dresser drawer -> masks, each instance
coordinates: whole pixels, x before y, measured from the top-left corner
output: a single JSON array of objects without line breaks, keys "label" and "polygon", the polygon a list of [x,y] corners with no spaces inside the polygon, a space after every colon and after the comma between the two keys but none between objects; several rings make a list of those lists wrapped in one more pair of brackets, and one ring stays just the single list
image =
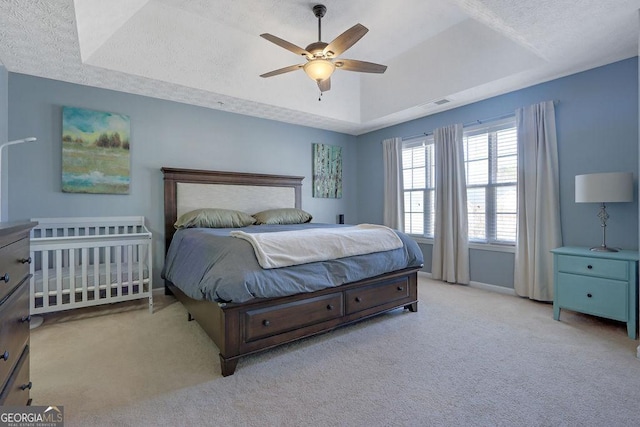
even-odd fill
[{"label": "dresser drawer", "polygon": [[25,346],[28,342],[30,334],[28,318],[29,314],[29,290],[27,284],[25,283],[15,292],[0,306],[0,357],[0,379],[3,383],[7,378],[16,364]]},{"label": "dresser drawer", "polygon": [[343,298],[342,293],[333,293],[306,300],[293,302],[262,309],[249,310],[245,314],[245,341],[247,342],[318,323],[343,316]]},{"label": "dresser drawer", "polygon": [[558,283],[556,287],[556,302],[558,307],[627,322],[629,318],[629,312],[627,303],[629,288],[628,282],[605,279],[565,273],[558,273]]},{"label": "dresser drawer", "polygon": [[405,278],[394,282],[346,291],[346,310],[347,314],[351,314],[360,311],[409,297],[409,283]]},{"label": "dresser drawer", "polygon": [[557,269],[561,272],[572,273],[590,276],[621,280],[629,280],[628,271],[628,262],[620,260],[604,259],[564,255],[557,255]]},{"label": "dresser drawer", "polygon": [[[29,257],[29,239],[25,238],[14,242],[6,246],[0,248],[0,279],[0,301],[16,287],[29,273],[29,265],[27,261]],[[8,281],[3,280],[8,278]]]},{"label": "dresser drawer", "polygon": [[30,370],[29,347],[27,346],[22,354],[16,367],[6,384],[0,395],[0,405],[7,406],[27,406],[30,402],[30,391],[32,384],[30,381]]}]

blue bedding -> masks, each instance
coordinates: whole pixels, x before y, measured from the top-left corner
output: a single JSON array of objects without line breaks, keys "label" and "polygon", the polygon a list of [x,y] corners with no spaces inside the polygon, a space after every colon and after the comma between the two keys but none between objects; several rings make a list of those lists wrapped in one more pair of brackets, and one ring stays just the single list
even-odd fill
[{"label": "blue bedding", "polygon": [[[423,255],[415,241],[403,233],[396,231],[405,246],[393,250],[321,262],[315,262],[283,268],[263,269],[258,263],[253,248],[249,242],[229,236],[230,231],[239,229],[188,228],[176,231],[169,248],[161,277],[170,281],[188,296],[198,300],[241,303],[256,298],[278,297],[320,290],[410,267],[422,267]],[[338,227],[342,225],[309,223],[292,225],[263,225],[244,227],[239,230],[251,233],[296,230],[303,228]]]}]

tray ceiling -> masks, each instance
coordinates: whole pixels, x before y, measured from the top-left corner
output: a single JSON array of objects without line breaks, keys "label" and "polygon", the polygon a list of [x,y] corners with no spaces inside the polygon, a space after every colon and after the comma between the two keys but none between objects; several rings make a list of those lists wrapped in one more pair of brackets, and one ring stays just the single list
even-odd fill
[{"label": "tray ceiling", "polygon": [[386,64],[388,68],[385,74],[360,74],[337,69],[332,78],[332,89],[320,98],[317,86],[301,70],[263,80],[259,74],[301,62],[297,56],[261,38],[259,34],[268,32],[303,47],[317,40],[317,20],[310,9],[316,3],[296,0],[63,0],[37,1],[4,0],[0,5],[0,61],[9,71],[153,97],[356,135],[638,55],[638,0],[548,0],[530,1],[506,0],[323,0],[328,10],[322,21],[323,41],[328,42],[358,22],[366,26],[370,32],[340,57]]}]

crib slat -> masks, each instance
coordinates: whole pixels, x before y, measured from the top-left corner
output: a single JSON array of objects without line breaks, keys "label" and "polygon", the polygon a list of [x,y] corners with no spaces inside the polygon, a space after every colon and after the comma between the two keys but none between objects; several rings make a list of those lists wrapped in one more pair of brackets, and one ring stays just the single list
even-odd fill
[{"label": "crib slat", "polygon": [[59,306],[63,304],[62,293],[62,250],[58,248],[55,252],[55,267],[56,289],[56,305]]},{"label": "crib slat", "polygon": [[138,292],[139,294],[144,292],[144,280],[143,267],[144,263],[143,250],[143,245],[138,244],[137,247],[138,250],[137,253],[138,279]]},{"label": "crib slat", "polygon": [[81,265],[82,275],[81,273],[82,281],[82,294],[83,302],[86,303],[88,302],[88,298],[87,289],[88,285],[87,274],[88,259],[87,252],[87,248],[82,248],[81,253]]},{"label": "crib slat", "polygon": [[42,269],[43,273],[42,288],[42,294],[43,308],[48,310],[49,304],[49,251],[45,249],[42,253]]},{"label": "crib slat", "polygon": [[93,281],[94,291],[94,299],[99,301],[100,297],[100,280],[99,259],[100,261],[99,254],[99,248],[95,246],[93,251],[94,273]]},{"label": "crib slat", "polygon": [[69,287],[70,295],[69,293],[70,301],[70,305],[75,308],[76,302],[76,295],[75,272],[76,267],[75,258],[75,249],[69,249]]},{"label": "crib slat", "polygon": [[105,257],[104,261],[105,265],[105,277],[106,289],[107,297],[112,297],[112,291],[111,268],[111,247],[105,247]]},{"label": "crib slat", "polygon": [[117,289],[118,295],[121,295],[122,291],[122,273],[123,275],[122,268],[122,245],[121,247],[120,245],[116,247],[116,259],[117,281]]},{"label": "crib slat", "polygon": [[127,262],[128,284],[128,292],[130,296],[134,293],[133,284],[133,246],[129,245],[125,248],[127,248]]}]

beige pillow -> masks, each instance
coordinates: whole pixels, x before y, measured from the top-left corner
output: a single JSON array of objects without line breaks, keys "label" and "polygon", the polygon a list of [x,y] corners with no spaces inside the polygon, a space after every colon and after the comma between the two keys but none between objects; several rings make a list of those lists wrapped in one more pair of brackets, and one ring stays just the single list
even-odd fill
[{"label": "beige pillow", "polygon": [[282,208],[280,209],[275,209],[267,210],[254,214],[253,217],[256,221],[256,224],[298,224],[307,223],[312,220],[312,215],[300,209],[292,208]]},{"label": "beige pillow", "polygon": [[174,225],[176,229],[197,227],[204,228],[234,228],[247,226],[255,223],[255,219],[251,216],[241,211],[222,209],[213,209],[199,209],[188,212],[180,216]]}]

